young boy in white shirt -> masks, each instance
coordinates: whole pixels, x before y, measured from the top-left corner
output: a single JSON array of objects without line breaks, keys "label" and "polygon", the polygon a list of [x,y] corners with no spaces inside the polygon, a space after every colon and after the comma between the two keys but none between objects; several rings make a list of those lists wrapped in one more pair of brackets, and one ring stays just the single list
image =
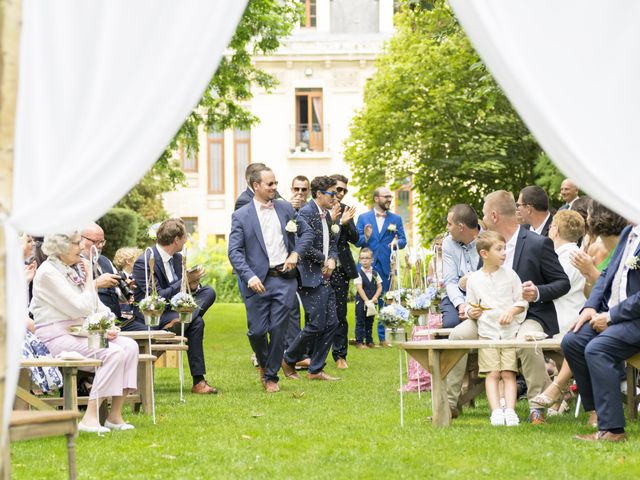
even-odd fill
[{"label": "young boy in white shirt", "polygon": [[[467,282],[467,315],[478,322],[478,334],[480,339],[499,340],[514,339],[520,323],[524,321],[528,304],[523,298],[521,280],[513,270],[503,267],[506,256],[505,241],[501,235],[492,231],[484,231],[477,237],[476,246],[483,263],[482,268],[471,274]],[[496,426],[500,425],[515,426],[520,423],[515,410],[517,395],[516,375],[517,371],[517,361],[515,348],[491,349],[479,349],[479,371],[486,374],[485,385],[488,402],[492,411],[490,420],[492,425]],[[501,378],[504,384],[505,410],[501,408],[499,385]]]}]

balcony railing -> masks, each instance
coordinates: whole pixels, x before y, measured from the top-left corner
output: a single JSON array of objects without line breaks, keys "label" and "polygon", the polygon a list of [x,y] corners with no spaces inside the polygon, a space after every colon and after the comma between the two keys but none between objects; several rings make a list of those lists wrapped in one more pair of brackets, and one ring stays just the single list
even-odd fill
[{"label": "balcony railing", "polygon": [[328,144],[329,145],[328,139],[329,125],[314,123],[312,124],[303,123],[290,126],[291,135],[291,142],[290,149],[291,153],[302,152],[329,152]]}]

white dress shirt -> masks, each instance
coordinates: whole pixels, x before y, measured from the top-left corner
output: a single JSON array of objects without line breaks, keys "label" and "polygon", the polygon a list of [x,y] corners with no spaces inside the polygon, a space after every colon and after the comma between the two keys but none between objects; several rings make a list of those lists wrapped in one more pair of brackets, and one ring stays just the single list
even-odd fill
[{"label": "white dress shirt", "polygon": [[503,266],[513,270],[514,266],[513,264],[514,262],[515,250],[518,236],[520,229],[519,231],[519,227],[514,234],[507,242],[505,248],[506,258]]},{"label": "white dress shirt", "polygon": [[[627,251],[622,253],[626,253],[626,257],[621,259],[620,266],[622,266],[618,303],[619,303],[627,299],[627,291],[628,273],[629,269],[626,263],[629,257],[633,255],[640,244],[640,225],[636,225],[629,234],[628,241],[632,234],[636,234],[631,242]],[[610,298],[610,303],[609,308],[613,307],[612,303]]]},{"label": "white dress shirt", "polygon": [[[374,212],[377,226],[378,230],[379,233],[382,234],[382,230],[385,220],[386,220],[386,212],[380,211],[374,208]],[[384,216],[379,216],[379,214],[385,214]]]},{"label": "white dress shirt", "polygon": [[319,210],[321,221],[323,233],[323,253],[325,260],[328,259],[329,249],[329,241],[330,243],[329,234],[329,230],[326,219],[326,210],[322,209],[314,200],[314,202]]},{"label": "white dress shirt", "polygon": [[[482,269],[472,273],[467,282],[467,315],[471,308],[470,304],[480,304],[491,309],[484,311],[478,321],[478,336],[490,339],[514,339],[520,324],[525,320],[528,303],[523,298],[521,281],[517,274],[512,270],[503,266],[493,273],[489,273]],[[521,314],[515,315],[512,322],[506,325],[499,325],[499,318],[512,307],[521,307],[525,309]]]},{"label": "white dress shirt", "polygon": [[585,278],[578,269],[571,264],[571,253],[581,250],[575,243],[568,243],[559,247],[556,251],[559,261],[568,277],[570,281],[571,287],[569,292],[561,297],[553,300],[554,306],[556,310],[560,333],[562,334],[567,332],[569,326],[578,318],[580,311],[584,306],[586,299],[584,294]]},{"label": "white dress shirt", "polygon": [[544,220],[539,226],[538,228],[534,228],[534,227],[530,225],[530,230],[540,235],[542,234],[542,231],[543,229],[550,217],[550,213],[548,213]]},{"label": "white dress shirt", "polygon": [[275,207],[269,208],[265,208],[263,204],[254,197],[253,201],[256,209],[269,261],[269,267],[272,268],[276,266],[281,265],[286,261],[288,254],[284,241],[281,224],[278,216]]},{"label": "white dress shirt", "polygon": [[[160,255],[165,273],[168,280],[170,284],[174,283],[177,279],[176,275],[174,275],[174,269],[179,266],[174,265],[172,270],[171,263],[170,265],[169,260],[173,258],[173,256],[169,254],[158,244],[156,244],[156,248]],[[153,272],[150,272],[150,275],[153,275]],[[182,268],[182,266],[179,267]]]}]

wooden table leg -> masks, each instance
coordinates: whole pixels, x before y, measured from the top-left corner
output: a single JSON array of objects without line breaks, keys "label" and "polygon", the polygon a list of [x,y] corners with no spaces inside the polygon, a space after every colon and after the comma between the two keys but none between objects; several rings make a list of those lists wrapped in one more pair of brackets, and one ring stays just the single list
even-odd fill
[{"label": "wooden table leg", "polygon": [[62,367],[64,391],[64,396],[63,400],[64,406],[64,410],[74,411],[78,411],[77,390],[77,367]]},{"label": "wooden table leg", "polygon": [[69,480],[76,480],[77,476],[76,475],[76,468],[75,445],[75,433],[70,433],[66,435],[67,439],[68,459],[68,472]]},{"label": "wooden table leg", "polygon": [[441,366],[440,357],[441,351],[437,350],[429,350],[429,362],[431,375],[432,395],[432,425],[442,427],[450,426],[451,422],[451,415],[446,394],[446,390],[444,382],[444,378],[441,372]]}]

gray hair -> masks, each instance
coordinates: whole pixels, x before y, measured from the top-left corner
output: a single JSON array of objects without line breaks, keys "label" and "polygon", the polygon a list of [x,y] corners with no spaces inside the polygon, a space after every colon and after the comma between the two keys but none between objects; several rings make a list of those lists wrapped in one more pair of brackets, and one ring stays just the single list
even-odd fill
[{"label": "gray hair", "polygon": [[78,231],[73,231],[73,232],[58,234],[53,234],[45,236],[42,246],[42,251],[48,256],[58,257],[66,253],[69,249],[71,245],[71,240],[76,236],[80,235]]}]

